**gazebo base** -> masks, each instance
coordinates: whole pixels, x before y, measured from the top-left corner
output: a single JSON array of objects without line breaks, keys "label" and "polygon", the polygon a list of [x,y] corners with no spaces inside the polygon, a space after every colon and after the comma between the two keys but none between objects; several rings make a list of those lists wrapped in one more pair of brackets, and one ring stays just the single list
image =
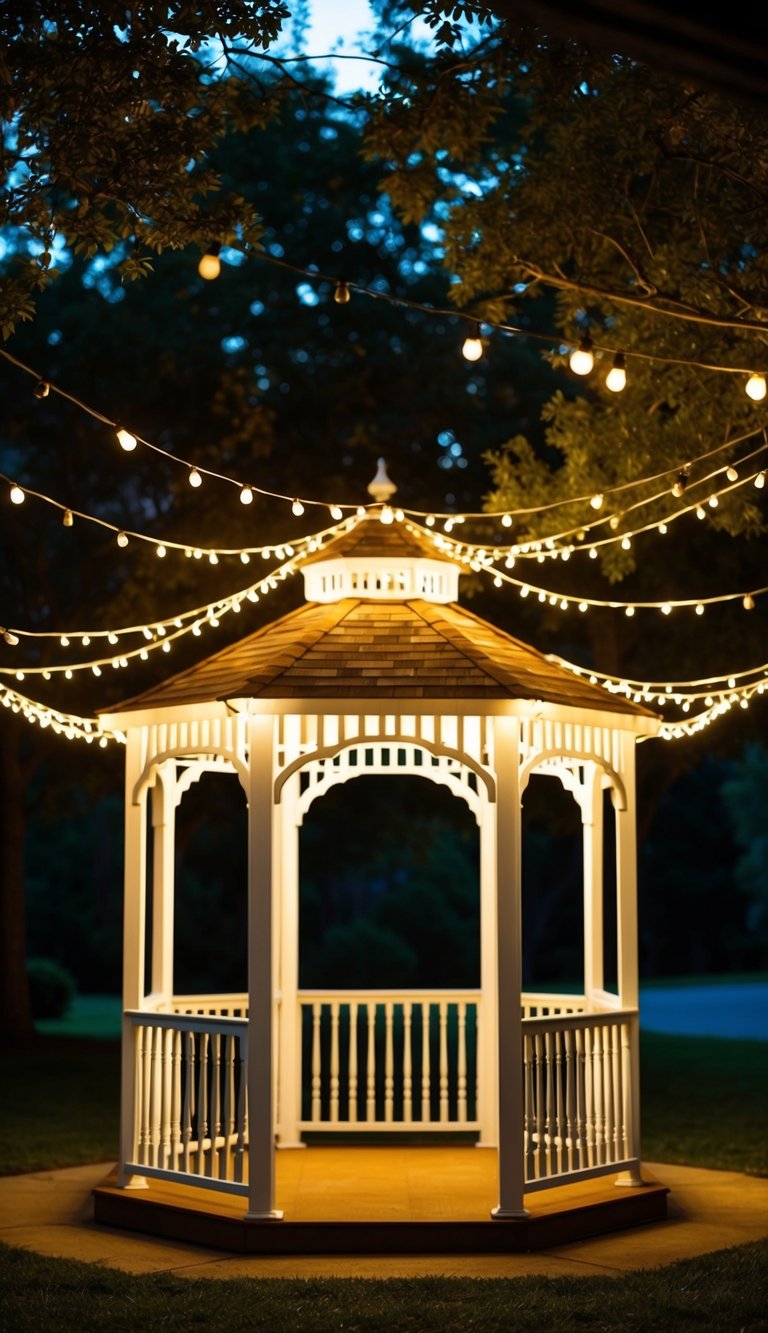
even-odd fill
[{"label": "gazebo base", "polygon": [[494,1221],[496,1151],[469,1147],[345,1147],[290,1149],[277,1154],[277,1206],[285,1212],[282,1222],[245,1219],[245,1198],[163,1181],[149,1180],[147,1189],[125,1190],[116,1186],[116,1170],[94,1192],[95,1222],[237,1253],[260,1255],[295,1254],[501,1253],[539,1250],[666,1219],[668,1188],[650,1177],[642,1188],[617,1189],[610,1175],[525,1196],[528,1218]]}]

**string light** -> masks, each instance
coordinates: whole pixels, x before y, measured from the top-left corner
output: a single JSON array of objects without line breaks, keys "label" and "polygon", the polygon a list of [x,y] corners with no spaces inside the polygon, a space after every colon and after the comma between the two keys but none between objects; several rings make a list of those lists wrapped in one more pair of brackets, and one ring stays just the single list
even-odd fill
[{"label": "string light", "polygon": [[91,745],[95,740],[102,749],[111,741],[125,744],[125,733],[107,728],[97,719],[91,719],[64,713],[30,699],[10,687],[0,683],[0,704],[23,717],[30,723],[36,723],[43,729],[50,727],[52,731],[69,739],[80,739]]},{"label": "string light", "polygon": [[116,539],[119,547],[124,548],[128,545],[129,540],[127,534],[123,531],[119,531]]},{"label": "string light", "polygon": [[292,512],[294,516],[299,517],[304,514],[304,506],[298,498],[294,498],[292,505]]},{"label": "string light", "polygon": [[221,267],[221,262],[219,257],[221,248],[220,243],[212,243],[208,248],[201,258],[198,265],[198,272],[201,277],[206,280],[215,280],[220,275]]},{"label": "string light", "polygon": [[119,427],[116,431],[118,441],[122,449],[127,452],[131,452],[137,448],[137,437],[125,428]]},{"label": "string light", "polygon": [[758,402],[763,400],[766,395],[766,379],[763,374],[753,373],[746,382],[745,389],[747,396],[754,401]]},{"label": "string light", "polygon": [[240,492],[240,502],[245,505],[250,505],[253,500],[253,489],[249,486],[243,486]]},{"label": "string light", "polygon": [[349,302],[351,294],[349,286],[347,282],[341,280],[336,282],[333,295],[334,302],[338,304],[345,304]]},{"label": "string light", "polygon": [[25,493],[23,489],[15,484],[11,487],[9,495],[11,502],[16,506],[23,504],[25,500]]},{"label": "string light", "polygon": [[580,376],[587,376],[592,370],[594,365],[593,344],[590,336],[586,333],[581,339],[577,347],[570,355],[569,364],[572,371]]},{"label": "string light", "polygon": [[475,323],[472,329],[465,339],[462,345],[462,354],[467,361],[474,362],[478,361],[483,356],[483,343],[480,330],[480,325]]},{"label": "string light", "polygon": [[36,398],[41,400],[48,396],[50,392],[50,384],[44,380],[40,380],[35,386],[33,393]]},{"label": "string light", "polygon": [[687,469],[682,469],[678,474],[677,478],[672,487],[672,495],[677,498],[681,498],[684,494],[688,484],[689,478],[689,474]]},{"label": "string light", "polygon": [[613,364],[606,377],[605,384],[608,389],[613,392],[621,392],[626,386],[627,379],[626,375],[625,356],[621,353],[617,353],[614,358]]},{"label": "string light", "polygon": [[766,479],[766,471],[762,471],[757,474],[754,481],[754,484],[757,489],[762,489],[765,487]]},{"label": "string light", "polygon": [[68,508],[63,511],[62,520],[63,527],[73,527],[73,514],[71,509]]},{"label": "string light", "polygon": [[198,469],[193,467],[190,471],[188,478],[190,486],[196,489],[202,485],[202,477]]}]

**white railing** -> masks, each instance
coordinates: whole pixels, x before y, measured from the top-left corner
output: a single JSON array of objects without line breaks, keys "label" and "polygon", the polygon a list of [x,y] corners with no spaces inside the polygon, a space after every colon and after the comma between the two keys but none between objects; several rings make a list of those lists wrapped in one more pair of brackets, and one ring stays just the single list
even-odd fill
[{"label": "white railing", "polygon": [[480,991],[304,991],[299,996],[302,1043],[302,1103],[299,1127],[302,1131],[429,1130],[435,1131],[476,1130],[479,1126],[477,1111],[477,1037],[480,1007]]},{"label": "white railing", "polygon": [[124,1163],[124,1173],[179,1181],[246,1195],[248,1176],[248,1122],[245,1053],[246,1021],[132,1011],[124,1016],[134,1036],[135,1106],[132,1160]]},{"label": "white railing", "polygon": [[249,996],[244,993],[208,995],[204,994],[174,995],[168,1011],[174,1014],[185,1015],[236,1018],[248,1018]]},{"label": "white railing", "polygon": [[636,1054],[637,1014],[633,1011],[617,1011],[603,1014],[579,1014],[526,1020],[523,1024],[524,1060],[525,1179],[527,1191],[549,1187],[575,1179],[630,1169],[638,1164],[632,1122],[633,1088],[638,1075]]}]

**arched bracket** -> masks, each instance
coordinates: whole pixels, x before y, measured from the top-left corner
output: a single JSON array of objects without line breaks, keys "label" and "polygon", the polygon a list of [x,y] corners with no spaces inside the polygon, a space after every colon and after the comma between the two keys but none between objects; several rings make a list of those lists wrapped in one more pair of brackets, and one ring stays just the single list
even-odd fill
[{"label": "arched bracket", "polygon": [[[610,786],[612,803],[615,810],[627,811],[627,797],[624,782],[614,768],[606,762],[604,758],[594,752],[585,752],[578,755],[564,755],[561,751],[552,749],[539,751],[524,762],[519,773],[520,791],[522,795],[532,774],[540,765],[548,760],[557,760],[564,762],[592,763],[599,768]],[[556,772],[552,774],[563,780],[561,775]],[[563,781],[564,786],[570,785]]]},{"label": "arched bracket", "polygon": [[[178,760],[186,758],[207,759],[212,760],[219,759],[225,763],[231,766],[231,770],[236,773],[244,792],[248,793],[248,770],[242,759],[232,751],[202,756],[197,750],[181,748],[160,752],[148,761],[134,786],[131,797],[131,803],[135,805],[139,804],[144,791],[155,784],[157,773],[163,764],[169,760]],[[186,784],[187,788],[194,779],[191,779]]]}]

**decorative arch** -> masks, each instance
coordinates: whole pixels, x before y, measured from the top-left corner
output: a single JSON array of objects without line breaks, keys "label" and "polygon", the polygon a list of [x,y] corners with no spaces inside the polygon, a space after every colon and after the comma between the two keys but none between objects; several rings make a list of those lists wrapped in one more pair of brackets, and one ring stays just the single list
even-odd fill
[{"label": "decorative arch", "polygon": [[[248,770],[246,764],[234,751],[228,750],[219,754],[203,755],[190,748],[179,747],[155,754],[145,765],[140,776],[134,785],[131,795],[131,804],[138,805],[144,792],[155,785],[159,769],[169,760],[179,760],[186,757],[195,759],[206,766],[198,770],[197,777],[204,771],[228,771],[236,773],[245,792],[248,792]],[[190,776],[182,790],[186,790],[196,778]],[[190,767],[187,772],[196,772]],[[184,778],[178,778],[179,783],[183,782]]]},{"label": "decorative arch", "polygon": [[[614,810],[627,811],[627,792],[622,778],[613,766],[608,763],[604,757],[595,752],[586,752],[575,755],[563,754],[560,750],[541,750],[525,760],[520,769],[519,777],[521,796],[524,791],[533,772],[547,763],[555,760],[563,764],[589,762],[594,764],[608,780]],[[567,788],[569,783],[563,781],[562,770],[552,769],[553,774],[560,779]],[[570,788],[578,798],[574,783]]]}]

